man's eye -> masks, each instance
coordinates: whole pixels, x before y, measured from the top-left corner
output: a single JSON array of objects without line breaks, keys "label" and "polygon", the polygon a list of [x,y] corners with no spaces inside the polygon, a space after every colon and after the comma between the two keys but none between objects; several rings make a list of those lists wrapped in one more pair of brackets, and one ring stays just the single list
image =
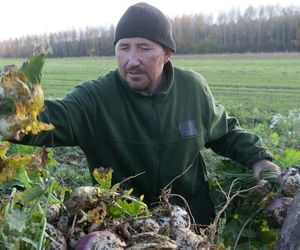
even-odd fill
[{"label": "man's eye", "polygon": [[119,50],[124,51],[126,51],[130,48],[126,46],[121,46],[120,45]]},{"label": "man's eye", "polygon": [[151,50],[151,48],[149,47],[141,47],[142,50],[147,51]]}]

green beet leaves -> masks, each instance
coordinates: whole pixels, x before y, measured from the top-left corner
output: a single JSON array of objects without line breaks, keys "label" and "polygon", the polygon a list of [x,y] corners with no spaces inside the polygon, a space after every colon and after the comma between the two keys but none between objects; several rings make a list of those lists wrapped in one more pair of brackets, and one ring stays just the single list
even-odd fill
[{"label": "green beet leaves", "polygon": [[29,85],[37,84],[41,83],[42,75],[42,71],[45,61],[46,57],[52,54],[52,52],[50,48],[46,45],[43,44],[36,48],[36,49],[33,55],[29,57],[27,61],[23,63],[23,64],[20,70],[24,74]]}]

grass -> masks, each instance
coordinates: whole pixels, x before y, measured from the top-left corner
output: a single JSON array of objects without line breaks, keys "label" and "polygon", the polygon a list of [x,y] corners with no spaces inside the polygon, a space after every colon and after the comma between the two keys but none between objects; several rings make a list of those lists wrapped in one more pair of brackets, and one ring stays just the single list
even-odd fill
[{"label": "grass", "polygon": [[300,94],[300,54],[277,53],[275,54],[250,54],[228,55],[216,55],[199,57],[195,56],[189,58],[175,59],[175,64],[186,68],[190,68],[202,73],[207,80],[216,98],[227,106],[242,104],[246,102],[253,106],[263,106],[269,109],[283,112],[300,107],[300,99],[298,98]]},{"label": "grass", "polygon": [[[199,72],[206,78],[217,100],[224,104],[227,108],[231,109],[238,105],[243,105],[251,108],[258,107],[262,107],[275,112],[285,112],[291,109],[296,109],[300,107],[300,54],[295,53],[253,54],[231,54],[209,55],[174,56],[172,60],[174,65]],[[116,63],[115,58],[109,57],[104,57],[100,58],[51,58],[47,59],[44,70],[43,80],[45,95],[48,98],[58,98],[62,97],[76,85],[88,79],[95,79],[116,68]],[[15,64],[19,67],[23,60],[19,59],[2,59],[0,61],[0,68],[8,64]]]},{"label": "grass", "polygon": [[[247,54],[196,55],[188,56],[174,56],[172,60],[174,65],[199,72],[206,78],[217,100],[224,104],[229,110],[241,105],[245,106],[249,109],[256,107],[262,107],[269,111],[280,112],[284,113],[291,109],[296,109],[300,107],[300,54],[294,53],[253,54],[249,53]],[[115,58],[109,57],[102,57],[100,58],[48,58],[45,65],[44,71],[43,82],[45,94],[47,98],[60,98],[73,89],[75,85],[79,84],[88,79],[95,79],[116,68],[116,63]],[[5,65],[12,64],[21,65],[23,59],[8,59],[0,58],[0,69]]]}]

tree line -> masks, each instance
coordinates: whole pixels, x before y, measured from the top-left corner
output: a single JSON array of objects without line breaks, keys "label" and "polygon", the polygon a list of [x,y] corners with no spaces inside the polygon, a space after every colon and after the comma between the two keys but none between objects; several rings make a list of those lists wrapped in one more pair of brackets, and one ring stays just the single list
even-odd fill
[{"label": "tree line", "polygon": [[[278,5],[268,5],[264,6],[256,7],[249,6],[243,13],[238,9],[232,9],[227,12],[220,12],[215,21],[212,15],[207,16],[202,14],[186,15],[178,16],[170,19],[173,27],[173,33],[177,48],[176,54],[224,53],[265,52],[280,52],[287,51],[291,52],[300,51],[300,6],[290,6],[284,8]],[[88,27],[84,29],[75,29],[40,35],[34,35],[0,41],[0,57],[26,57],[32,53],[34,46],[42,42],[48,42],[53,51],[53,56],[58,57],[108,56],[114,55],[114,48],[112,44],[115,28],[112,24],[110,27]]]}]

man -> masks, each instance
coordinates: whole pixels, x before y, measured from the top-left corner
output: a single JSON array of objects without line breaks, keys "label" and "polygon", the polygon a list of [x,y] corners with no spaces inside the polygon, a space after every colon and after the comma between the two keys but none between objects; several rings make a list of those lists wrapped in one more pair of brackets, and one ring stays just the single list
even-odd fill
[{"label": "man", "polygon": [[[175,45],[172,35],[172,28],[167,18],[160,10],[146,3],[138,3],[128,8],[117,24],[114,42],[118,69],[94,81],[88,81],[78,86],[61,100],[45,101],[45,110],[39,119],[55,125],[54,131],[40,133],[36,136],[25,136],[20,143],[33,145],[60,146],[79,146],[85,153],[90,171],[100,166],[114,169],[114,181],[118,182],[127,177],[145,173],[130,180],[129,186],[134,187],[137,193],[144,194],[149,204],[155,202],[166,185],[179,176],[172,184],[172,192],[186,198],[197,224],[209,224],[214,216],[214,208],[210,199],[206,176],[206,169],[200,151],[205,147],[209,147],[217,153],[237,161],[253,169],[254,178],[259,179],[261,171],[279,171],[279,167],[271,162],[272,156],[262,143],[260,137],[239,127],[237,119],[228,116],[223,107],[217,104],[203,77],[197,73],[177,68],[172,65],[170,59],[175,50]],[[170,201],[184,205],[181,199],[174,199]]]}]

